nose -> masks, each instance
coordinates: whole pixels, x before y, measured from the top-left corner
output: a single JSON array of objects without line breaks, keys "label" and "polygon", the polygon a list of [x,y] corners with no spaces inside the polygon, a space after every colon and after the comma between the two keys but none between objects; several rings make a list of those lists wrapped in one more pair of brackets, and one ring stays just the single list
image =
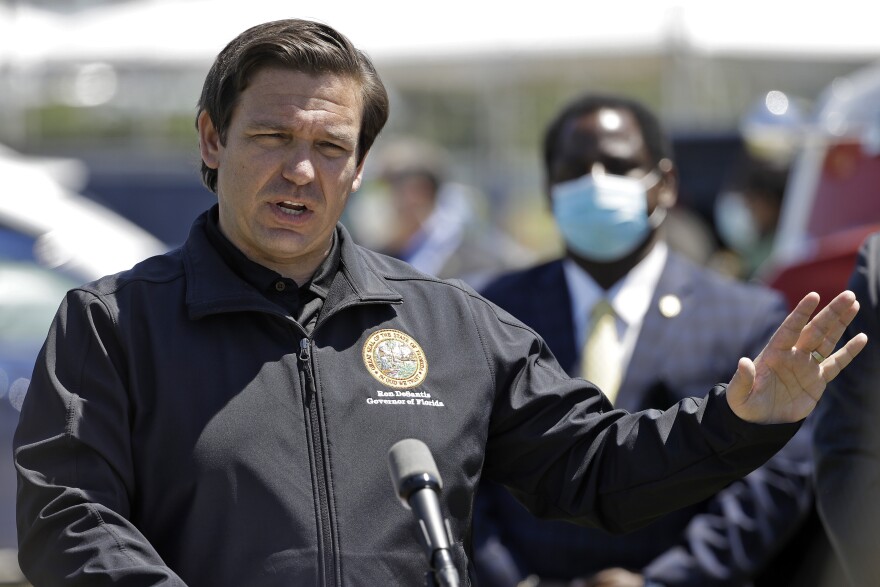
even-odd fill
[{"label": "nose", "polygon": [[315,179],[315,169],[311,157],[311,149],[306,145],[298,145],[292,147],[287,154],[282,172],[282,176],[289,181],[297,185],[305,185],[311,182]]}]

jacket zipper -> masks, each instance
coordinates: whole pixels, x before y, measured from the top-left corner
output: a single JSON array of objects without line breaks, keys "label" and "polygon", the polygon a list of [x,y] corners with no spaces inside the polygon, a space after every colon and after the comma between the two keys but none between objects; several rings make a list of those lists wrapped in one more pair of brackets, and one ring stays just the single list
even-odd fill
[{"label": "jacket zipper", "polygon": [[337,565],[335,564],[337,551],[336,538],[332,530],[333,520],[328,492],[329,482],[329,474],[323,433],[319,417],[317,391],[313,370],[310,338],[301,338],[299,357],[306,380],[306,401],[309,428],[311,439],[310,445],[316,466],[319,519],[319,556],[322,566],[320,574],[323,578],[321,585],[337,585],[339,580]]}]

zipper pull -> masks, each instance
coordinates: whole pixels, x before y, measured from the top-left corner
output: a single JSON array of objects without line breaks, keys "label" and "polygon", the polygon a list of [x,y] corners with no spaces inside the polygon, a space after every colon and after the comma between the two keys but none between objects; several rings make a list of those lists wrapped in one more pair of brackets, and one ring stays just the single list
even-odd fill
[{"label": "zipper pull", "polygon": [[307,337],[300,340],[300,346],[299,359],[303,365],[305,373],[309,391],[315,391],[314,382],[312,371],[310,347],[310,341]]}]

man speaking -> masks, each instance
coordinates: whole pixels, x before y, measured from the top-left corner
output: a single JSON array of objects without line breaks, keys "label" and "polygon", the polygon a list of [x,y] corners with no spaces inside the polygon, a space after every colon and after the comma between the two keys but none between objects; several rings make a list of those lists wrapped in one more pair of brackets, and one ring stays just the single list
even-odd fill
[{"label": "man speaking", "polygon": [[797,306],[757,358],[741,358],[731,383],[707,389],[704,399],[685,399],[668,410],[636,413],[614,410],[597,386],[566,376],[537,334],[457,281],[441,281],[356,245],[338,221],[350,194],[359,187],[366,157],[389,112],[386,92],[368,58],[326,24],[286,19],[249,28],[222,50],[206,78],[196,117],[204,179],[219,203],[197,218],[183,247],[72,291],[64,298],[37,362],[14,442],[20,489],[17,504],[21,567],[34,585],[145,586],[422,585],[426,569],[418,528],[393,491],[384,465],[389,448],[402,438],[418,438],[430,448],[444,482],[441,504],[453,541],[449,554],[461,577],[468,577],[472,494],[481,475],[507,486],[536,514],[619,530],[640,526],[662,513],[705,497],[763,463],[794,434],[829,382],[865,346],[864,334],[833,350],[859,305],[850,291],[841,294],[809,320],[819,298],[812,293]]}]

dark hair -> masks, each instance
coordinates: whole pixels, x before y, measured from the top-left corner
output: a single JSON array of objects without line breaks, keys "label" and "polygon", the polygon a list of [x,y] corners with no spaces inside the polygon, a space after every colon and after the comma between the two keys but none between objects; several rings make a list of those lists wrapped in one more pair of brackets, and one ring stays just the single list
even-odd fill
[{"label": "dark hair", "polygon": [[742,192],[748,197],[755,197],[774,202],[778,204],[782,201],[786,190],[789,176],[789,167],[786,163],[760,157],[745,153],[740,158],[732,170],[731,176],[726,183],[728,188]]},{"label": "dark hair", "polygon": [[[199,101],[196,122],[203,111],[207,112],[218,134],[221,144],[225,143],[227,130],[238,99],[255,73],[263,67],[278,66],[309,74],[331,74],[350,77],[361,84],[363,111],[357,151],[357,161],[359,165],[387,121],[389,110],[388,94],[368,56],[354,47],[346,37],[329,26],[318,22],[296,19],[287,19],[260,24],[246,30],[235,38],[219,53],[206,77]],[[209,168],[203,161],[201,167],[203,183],[216,193],[217,170]]]},{"label": "dark hair", "polygon": [[398,181],[418,178],[428,183],[432,191],[436,193],[449,174],[448,170],[450,165],[448,154],[445,149],[434,143],[415,137],[399,137],[390,143],[385,145],[381,152],[374,158],[374,163],[378,163],[380,177],[393,184]]},{"label": "dark hair", "polygon": [[559,112],[546,129],[543,144],[543,153],[546,176],[549,180],[551,167],[558,152],[560,136],[566,123],[571,119],[583,116],[604,108],[622,109],[631,112],[637,121],[653,163],[657,165],[663,159],[673,159],[672,147],[657,117],[643,104],[631,98],[608,94],[585,94],[574,100]]}]

